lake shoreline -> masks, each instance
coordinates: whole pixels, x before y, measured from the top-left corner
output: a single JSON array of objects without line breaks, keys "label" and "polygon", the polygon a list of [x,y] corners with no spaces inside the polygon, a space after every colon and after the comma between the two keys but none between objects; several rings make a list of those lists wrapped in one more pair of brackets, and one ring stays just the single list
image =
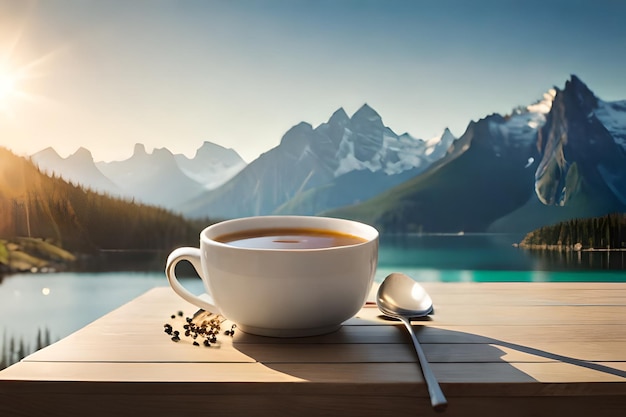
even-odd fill
[{"label": "lake shoreline", "polygon": [[626,252],[626,248],[595,248],[577,247],[577,245],[568,245],[536,244],[526,244],[521,243],[517,244],[513,244],[513,246],[521,249],[535,251],[543,251],[547,250],[552,251],[560,251],[583,252]]}]

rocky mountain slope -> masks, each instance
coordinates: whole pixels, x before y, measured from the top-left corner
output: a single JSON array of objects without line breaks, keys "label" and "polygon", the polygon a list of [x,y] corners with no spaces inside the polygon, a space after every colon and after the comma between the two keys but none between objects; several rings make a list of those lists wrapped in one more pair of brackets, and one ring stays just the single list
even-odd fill
[{"label": "rocky mountain slope", "polygon": [[283,137],[278,146],[263,154],[227,183],[192,200],[182,209],[183,213],[193,217],[208,215],[223,217],[237,217],[280,213],[301,214],[315,214],[321,211],[365,200],[420,173],[445,154],[455,139],[447,129],[441,136],[428,141],[413,138],[408,134],[398,135],[385,125],[377,112],[366,104],[349,117],[343,109],[338,109],[327,122],[316,127],[304,122],[292,127]]},{"label": "rocky mountain slope", "polygon": [[325,213],[331,215],[362,219],[387,231],[462,232],[526,232],[541,226],[575,217],[590,217],[626,210],[624,195],[626,184],[626,152],[624,145],[625,101],[608,103],[598,99],[580,79],[573,75],[563,88],[546,95],[543,101],[524,108],[518,108],[508,116],[492,115],[470,125],[458,141],[468,148],[456,158],[445,159],[425,173],[362,204]]}]

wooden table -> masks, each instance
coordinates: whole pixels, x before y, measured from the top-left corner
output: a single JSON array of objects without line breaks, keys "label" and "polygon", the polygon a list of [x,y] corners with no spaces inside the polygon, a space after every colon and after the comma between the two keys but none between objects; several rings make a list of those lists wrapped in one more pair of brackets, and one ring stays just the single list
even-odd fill
[{"label": "wooden table", "polygon": [[[157,288],[99,319],[79,331],[0,372],[0,416],[250,416],[259,415],[290,416],[405,416],[434,415],[412,345],[400,323],[383,319],[376,308],[365,307],[337,332],[323,336],[292,339],[265,338],[237,332],[233,338],[220,334],[217,345],[196,347],[186,338],[175,344],[163,331],[163,326],[178,309],[190,316],[196,309],[179,298],[168,288]],[[414,327],[449,402],[448,416],[626,416],[626,284],[561,283],[424,283],[437,309],[430,320],[414,321]]]}]

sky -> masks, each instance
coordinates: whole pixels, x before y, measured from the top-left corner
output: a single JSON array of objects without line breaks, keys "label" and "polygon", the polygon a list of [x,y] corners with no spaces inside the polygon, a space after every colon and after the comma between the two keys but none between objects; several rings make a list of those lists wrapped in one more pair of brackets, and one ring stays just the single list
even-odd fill
[{"label": "sky", "polygon": [[425,140],[440,134],[447,126],[457,138],[470,123],[494,113],[508,114],[515,106],[533,104],[551,87],[563,88],[572,73],[580,77],[599,98],[609,101],[626,99],[626,2],[618,0],[433,1],[409,0],[170,0],[0,0],[0,145],[26,156],[51,146],[64,158],[83,146],[91,151],[96,161],[122,160],[131,156],[136,143],[144,143],[148,151],[161,147],[192,157],[205,140],[236,150],[248,163],[279,144],[286,131],[303,120],[316,127],[342,106],[350,116],[366,103],[380,114],[384,124],[398,134],[406,133]]}]

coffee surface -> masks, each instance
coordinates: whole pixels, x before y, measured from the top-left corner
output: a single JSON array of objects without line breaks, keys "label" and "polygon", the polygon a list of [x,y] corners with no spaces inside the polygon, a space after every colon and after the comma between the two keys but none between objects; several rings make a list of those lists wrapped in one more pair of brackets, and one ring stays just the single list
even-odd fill
[{"label": "coffee surface", "polygon": [[300,228],[287,228],[281,229],[276,228],[272,229],[268,229],[248,230],[219,236],[213,240],[237,247],[247,248],[270,249],[317,249],[353,245],[366,242],[366,239],[360,237],[331,230]]}]

